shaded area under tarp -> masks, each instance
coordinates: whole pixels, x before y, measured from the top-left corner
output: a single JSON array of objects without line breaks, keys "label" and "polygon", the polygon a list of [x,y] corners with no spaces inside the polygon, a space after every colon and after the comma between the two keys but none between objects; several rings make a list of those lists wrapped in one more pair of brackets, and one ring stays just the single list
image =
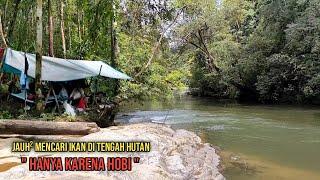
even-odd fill
[{"label": "shaded area under tarp", "polygon": [[[102,61],[75,60],[70,60],[58,58],[43,56],[42,63],[42,71],[41,80],[46,81],[68,81],[87,78],[97,76],[99,75],[105,77],[119,79],[123,79],[127,80],[131,78],[125,74],[116,70]],[[13,73],[24,72],[25,66],[25,53],[8,48],[6,51],[3,68],[3,71],[6,72]],[[26,53],[27,58],[29,66],[28,72],[28,76],[35,78],[36,58],[35,54]]]}]

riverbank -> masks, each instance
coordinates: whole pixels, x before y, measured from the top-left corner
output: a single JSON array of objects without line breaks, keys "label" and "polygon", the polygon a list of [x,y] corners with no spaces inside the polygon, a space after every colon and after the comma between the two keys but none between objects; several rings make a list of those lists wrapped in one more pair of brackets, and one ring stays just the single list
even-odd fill
[{"label": "riverbank", "polygon": [[64,172],[29,172],[27,164],[20,164],[20,155],[33,156],[47,156],[51,157],[58,156],[73,156],[76,154],[66,153],[46,153],[36,154],[33,152],[20,154],[11,152],[11,142],[20,140],[16,138],[1,139],[0,144],[0,179],[32,179],[36,178],[57,179],[67,178],[68,179],[86,179],[89,177],[95,177],[95,179],[103,179],[107,178],[114,179],[186,179],[192,178],[199,179],[215,179],[219,180],[224,178],[218,170],[220,161],[215,149],[206,143],[202,143],[200,137],[190,131],[182,130],[174,130],[167,126],[156,124],[146,123],[142,124],[133,124],[100,129],[102,131],[81,137],[45,136],[33,136],[36,138],[55,140],[80,141],[151,141],[151,152],[145,153],[77,153],[76,156],[103,156],[114,157],[121,156],[125,157],[130,156],[137,156],[141,157],[140,163],[133,165],[131,172]]}]

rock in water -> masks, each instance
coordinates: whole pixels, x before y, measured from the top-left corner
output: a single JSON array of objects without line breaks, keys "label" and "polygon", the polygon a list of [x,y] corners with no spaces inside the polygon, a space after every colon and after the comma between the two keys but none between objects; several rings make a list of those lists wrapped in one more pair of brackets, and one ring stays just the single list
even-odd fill
[{"label": "rock in water", "polygon": [[[27,164],[20,165],[12,168],[4,172],[0,173],[0,179],[36,179],[40,178],[51,179],[108,179],[213,179],[220,180],[225,179],[222,174],[218,171],[219,157],[216,153],[214,148],[208,144],[202,143],[200,138],[194,133],[184,130],[174,130],[165,125],[151,124],[131,124],[133,125],[116,126],[103,129],[99,132],[93,133],[74,140],[71,136],[67,141],[93,141],[97,142],[110,141],[147,141],[151,142],[151,152],[137,153],[100,153],[96,152],[92,153],[45,153],[37,154],[33,152],[23,154],[29,156],[37,156],[44,155],[50,157],[56,156],[67,157],[73,156],[84,157],[125,157],[140,156],[140,163],[132,163],[132,171],[127,171],[121,172],[117,171],[87,172],[39,172],[29,171]],[[11,152],[10,146],[7,146],[0,150],[0,155],[1,163],[6,163],[6,157],[11,157],[7,160],[10,162],[20,162],[19,154]],[[12,158],[14,155],[16,159]]]}]

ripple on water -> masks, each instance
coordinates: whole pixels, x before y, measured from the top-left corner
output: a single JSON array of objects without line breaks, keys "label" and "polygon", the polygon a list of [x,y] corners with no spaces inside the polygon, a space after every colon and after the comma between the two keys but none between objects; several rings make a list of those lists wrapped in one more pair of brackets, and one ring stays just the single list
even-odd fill
[{"label": "ripple on water", "polygon": [[211,131],[221,131],[225,130],[225,125],[213,125],[215,126],[211,126],[207,127],[201,126],[201,128]]},{"label": "ripple on water", "polygon": [[[155,113],[145,112],[140,112],[136,114],[146,118],[169,115],[166,123],[171,124],[176,128],[182,128],[197,132],[203,136],[206,141],[215,145],[219,145],[223,150],[227,150],[248,155],[249,159],[257,157],[256,164],[267,167],[263,171],[251,177],[246,175],[241,178],[243,171],[236,171],[226,172],[227,178],[240,180],[245,179],[320,179],[319,157],[320,141],[320,108],[304,108],[293,106],[272,106],[258,105],[224,104],[216,103],[210,99],[193,98],[189,99],[179,99],[169,107],[165,106],[160,106],[163,108],[175,108],[168,111],[162,110]],[[155,110],[148,107],[142,110]]]},{"label": "ripple on water", "polygon": [[304,143],[309,143],[311,144],[316,143],[314,144],[320,143],[320,140],[303,140],[299,142]]}]

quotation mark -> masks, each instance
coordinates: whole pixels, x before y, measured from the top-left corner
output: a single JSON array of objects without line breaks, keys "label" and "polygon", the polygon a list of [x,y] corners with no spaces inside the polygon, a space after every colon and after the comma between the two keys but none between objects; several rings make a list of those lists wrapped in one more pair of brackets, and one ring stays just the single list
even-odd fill
[{"label": "quotation mark", "polygon": [[27,157],[21,157],[21,163],[26,163],[27,161]]},{"label": "quotation mark", "polygon": [[134,157],[133,160],[134,163],[139,163],[140,159],[140,157]]}]

